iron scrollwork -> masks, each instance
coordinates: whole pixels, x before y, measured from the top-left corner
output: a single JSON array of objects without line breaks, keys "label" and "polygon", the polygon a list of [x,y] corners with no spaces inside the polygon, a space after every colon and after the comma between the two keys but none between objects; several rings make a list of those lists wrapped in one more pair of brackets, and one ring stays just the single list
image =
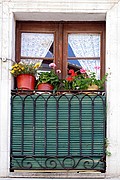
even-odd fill
[{"label": "iron scrollwork", "polygon": [[102,170],[105,163],[102,156],[100,159],[100,157],[96,159],[97,158],[87,156],[81,157],[73,156],[59,157],[53,156],[49,157],[39,157],[27,156],[22,158],[12,157],[12,169],[14,169],[17,162],[18,169],[24,169],[28,170],[33,169],[41,169],[52,170],[56,169],[73,170],[83,169],[86,170],[96,170],[100,165],[101,163],[101,166]]}]

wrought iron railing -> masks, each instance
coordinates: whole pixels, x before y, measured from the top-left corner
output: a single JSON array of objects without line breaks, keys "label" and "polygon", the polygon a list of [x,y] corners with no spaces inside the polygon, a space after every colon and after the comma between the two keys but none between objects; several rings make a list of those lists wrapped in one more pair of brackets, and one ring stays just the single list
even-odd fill
[{"label": "wrought iron railing", "polygon": [[56,170],[60,169],[65,170],[94,170],[105,171],[105,139],[106,123],[105,125],[106,117],[106,97],[104,92],[100,91],[86,93],[82,92],[71,92],[43,93],[39,91],[31,92],[33,91],[12,91],[11,100],[11,170],[33,169],[48,170]]}]

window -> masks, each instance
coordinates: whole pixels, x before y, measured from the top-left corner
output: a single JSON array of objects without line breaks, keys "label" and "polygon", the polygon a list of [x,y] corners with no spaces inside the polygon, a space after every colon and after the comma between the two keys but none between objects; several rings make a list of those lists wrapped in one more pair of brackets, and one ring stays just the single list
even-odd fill
[{"label": "window", "polygon": [[105,65],[105,22],[23,22],[17,21],[16,32],[16,62],[23,61],[27,61],[28,63],[31,61],[42,61],[42,66],[43,70],[48,70],[49,68],[48,64],[52,62],[56,63],[57,67],[62,70],[62,79],[67,75],[67,70],[70,68],[77,70],[81,67],[91,71],[95,71],[94,66],[100,66],[101,68],[97,75],[98,75],[98,79],[104,75]]},{"label": "window", "polygon": [[[85,96],[80,93],[62,94],[50,93],[50,94],[25,92],[19,93],[14,90],[12,94],[11,113],[12,129],[11,136],[12,139],[11,144],[11,171],[18,170],[38,170],[52,172],[58,170],[66,171],[71,170],[77,171],[82,170],[91,170],[105,172],[105,127],[106,115],[105,111],[106,107],[105,100],[106,100],[105,93],[95,93],[93,97],[91,94]],[[66,77],[69,68],[79,70],[82,66],[82,68],[94,71],[94,66],[102,66],[98,74],[98,78],[104,74],[105,64],[105,22],[17,22],[16,27],[16,62],[24,61],[30,63],[28,62],[42,61],[42,67],[45,71],[49,70],[49,63],[54,62],[62,72],[62,78]]]}]

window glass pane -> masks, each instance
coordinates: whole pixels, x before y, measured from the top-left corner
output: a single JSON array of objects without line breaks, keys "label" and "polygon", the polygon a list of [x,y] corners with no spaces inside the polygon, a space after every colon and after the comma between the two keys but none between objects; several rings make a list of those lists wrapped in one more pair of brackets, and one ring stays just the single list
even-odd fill
[{"label": "window glass pane", "polygon": [[53,34],[41,33],[22,33],[21,38],[21,56],[24,57],[38,57],[36,58],[43,57],[53,57],[53,48],[54,36]]},{"label": "window glass pane", "polygon": [[[75,70],[82,68],[88,71],[94,72],[96,72],[97,75],[97,78],[100,78],[100,69],[98,68],[99,69],[95,68],[100,66],[100,34],[88,34],[81,33],[83,34],[69,34],[68,37],[68,68],[71,68]],[[97,73],[96,70],[97,69]]]},{"label": "window glass pane", "polygon": [[76,56],[74,57],[100,57],[100,34],[69,34],[68,37],[68,57],[70,57],[74,55]]}]

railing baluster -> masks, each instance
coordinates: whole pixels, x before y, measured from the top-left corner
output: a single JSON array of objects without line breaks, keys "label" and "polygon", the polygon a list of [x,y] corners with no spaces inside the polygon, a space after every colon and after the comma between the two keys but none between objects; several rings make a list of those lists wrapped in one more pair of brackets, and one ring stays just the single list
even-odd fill
[{"label": "railing baluster", "polygon": [[11,96],[11,115],[10,128],[10,138],[11,136],[10,141],[10,169],[12,169],[12,156],[14,152],[13,151],[13,146],[12,148],[13,142],[13,108],[14,110],[13,103],[13,96]]},{"label": "railing baluster", "polygon": [[47,100],[45,100],[45,105],[44,103],[45,111],[45,116],[44,129],[44,153],[46,156],[47,152]]},{"label": "railing baluster", "polygon": [[79,99],[79,108],[80,106],[79,111],[79,125],[80,131],[79,132],[80,136],[79,134],[80,138],[79,136],[80,143],[79,141],[80,145],[80,155],[82,155],[82,101],[83,100]]},{"label": "railing baluster", "polygon": [[103,139],[104,145],[103,146],[104,158],[105,158],[106,151],[106,147],[104,146],[106,146],[105,142],[106,132],[106,124],[107,126],[106,121],[106,117],[107,119],[106,114],[106,97],[104,101],[102,97],[103,110],[104,113],[102,114],[104,115],[103,122]]},{"label": "railing baluster", "polygon": [[96,99],[91,100],[92,102],[92,144],[91,153],[93,156],[94,150],[94,100]]},{"label": "railing baluster", "polygon": [[33,98],[33,148],[32,146],[33,150],[33,155],[35,155],[35,120],[36,112],[35,114],[36,110],[36,102]]},{"label": "railing baluster", "polygon": [[56,155],[58,155],[58,117],[59,119],[58,112],[59,104],[58,103],[58,99],[56,102]]},{"label": "railing baluster", "polygon": [[69,98],[68,103],[68,155],[70,155],[70,114],[71,104],[71,100]]},{"label": "railing baluster", "polygon": [[23,155],[24,149],[24,111],[25,103],[25,99],[23,99],[22,102],[22,116],[21,129],[21,155]]}]

